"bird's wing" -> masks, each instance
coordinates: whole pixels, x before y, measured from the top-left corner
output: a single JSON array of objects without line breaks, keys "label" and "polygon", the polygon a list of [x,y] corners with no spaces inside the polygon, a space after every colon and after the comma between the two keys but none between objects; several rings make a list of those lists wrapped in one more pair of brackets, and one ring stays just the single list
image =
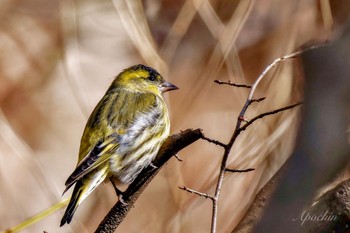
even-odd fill
[{"label": "bird's wing", "polygon": [[70,175],[65,184],[66,186],[65,192],[76,182],[80,179],[85,175],[90,172],[109,159],[111,153],[113,153],[116,149],[118,145],[118,135],[116,134],[112,134],[103,141],[99,141],[79,163],[71,175]]}]

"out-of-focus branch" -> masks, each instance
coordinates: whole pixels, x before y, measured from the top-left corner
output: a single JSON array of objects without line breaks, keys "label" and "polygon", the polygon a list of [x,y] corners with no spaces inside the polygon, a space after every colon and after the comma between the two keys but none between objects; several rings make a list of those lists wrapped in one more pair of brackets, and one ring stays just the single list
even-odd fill
[{"label": "out-of-focus branch", "polygon": [[139,196],[150,182],[159,171],[162,166],[174,155],[184,148],[195,142],[196,140],[200,139],[203,135],[201,129],[191,130],[193,129],[188,129],[180,133],[170,136],[162,146],[156,158],[153,162],[153,166],[151,165],[145,168],[138,176],[132,184],[126,190],[123,195],[123,201],[118,201],[105,217],[96,230],[95,233],[113,233],[115,230],[124,219],[126,215],[135,202]]},{"label": "out-of-focus branch", "polygon": [[[325,193],[315,201],[315,203],[302,212],[300,215],[295,217],[291,221],[300,223],[301,231],[313,233],[316,232],[333,232],[342,233],[349,232],[350,226],[350,179],[347,179]],[[260,220],[264,212],[265,207],[270,199],[278,184],[283,173],[286,172],[287,167],[286,163],[265,185],[259,192],[239,224],[235,228],[231,233],[251,233],[256,225]]]},{"label": "out-of-focus branch", "polygon": [[316,201],[314,205],[303,211],[299,217],[295,219],[301,222],[302,232],[331,232],[344,233],[350,231],[350,178],[340,183],[334,188],[325,193]]},{"label": "out-of-focus branch", "polygon": [[261,218],[263,214],[264,210],[264,208],[270,199],[278,183],[282,173],[285,170],[283,165],[283,167],[279,169],[277,173],[269,180],[259,192],[256,196],[246,213],[245,215],[240,222],[234,229],[231,233],[250,233]]}]

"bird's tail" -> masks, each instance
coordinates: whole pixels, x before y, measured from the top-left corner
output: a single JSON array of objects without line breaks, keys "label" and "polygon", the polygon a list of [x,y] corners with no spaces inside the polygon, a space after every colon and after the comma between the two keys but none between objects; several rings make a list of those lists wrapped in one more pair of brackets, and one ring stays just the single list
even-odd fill
[{"label": "bird's tail", "polygon": [[68,224],[70,223],[75,212],[80,203],[101,183],[107,178],[108,172],[108,167],[100,168],[102,167],[100,167],[89,173],[76,182],[70,201],[63,216],[61,221],[60,226],[62,226],[66,223]]}]

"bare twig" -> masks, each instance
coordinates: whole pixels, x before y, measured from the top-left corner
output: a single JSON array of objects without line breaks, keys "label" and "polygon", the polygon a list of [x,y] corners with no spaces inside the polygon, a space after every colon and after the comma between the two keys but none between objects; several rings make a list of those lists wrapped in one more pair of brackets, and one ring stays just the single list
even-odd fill
[{"label": "bare twig", "polygon": [[222,147],[225,148],[226,148],[227,145],[217,140],[212,139],[207,137],[203,135],[201,138],[202,139],[209,142]]},{"label": "bare twig", "polygon": [[[226,168],[227,161],[233,145],[236,139],[242,130],[242,128],[245,129],[255,121],[260,118],[266,116],[264,115],[259,117],[255,119],[255,118],[248,122],[242,127],[240,126],[245,118],[245,114],[248,108],[251,104],[253,100],[253,96],[257,87],[261,81],[272,68],[282,61],[288,59],[293,58],[307,50],[315,48],[320,46],[312,46],[314,47],[307,48],[276,59],[268,66],[266,67],[253,84],[251,88],[247,99],[241,110],[241,111],[238,117],[235,129],[225,149],[220,167],[220,171],[214,196],[216,200],[218,200],[220,196]],[[217,202],[218,201],[213,201],[212,218],[211,232],[214,233],[216,232],[217,217],[218,209]],[[278,110],[274,113],[269,113],[268,115],[274,114],[280,111],[285,111],[283,110]]]},{"label": "bare twig", "polygon": [[253,99],[252,98],[251,103],[257,102],[258,103],[266,99],[266,97],[261,97],[263,98]]},{"label": "bare twig", "polygon": [[[255,99],[251,99],[247,104],[247,107],[245,108],[247,108],[254,103],[258,103],[266,99],[266,97],[262,97],[262,98]],[[241,117],[241,120],[244,122],[248,122],[245,118]]]},{"label": "bare twig", "polygon": [[179,189],[186,191],[190,193],[195,194],[202,197],[212,199],[210,200],[214,200],[214,197],[211,195],[204,193],[188,188],[184,186],[180,186]]},{"label": "bare twig", "polygon": [[251,86],[243,84],[236,84],[230,81],[224,82],[226,81],[216,80],[214,82],[221,85],[227,85],[236,87],[245,88],[249,88],[250,90]]},{"label": "bare twig", "polygon": [[254,168],[242,169],[244,170],[236,169],[232,169],[226,168],[225,170],[226,172],[237,173],[244,173],[252,171],[256,170]]},{"label": "bare twig", "polygon": [[228,158],[232,147],[236,139],[242,130],[246,129],[250,125],[258,119],[268,115],[271,115],[294,107],[300,104],[300,103],[295,104],[290,106],[260,115],[246,123],[242,128],[241,125],[245,118],[245,114],[248,108],[251,104],[254,99],[253,96],[257,87],[261,81],[271,69],[284,60],[294,58],[299,55],[306,51],[324,46],[326,44],[320,44],[322,45],[317,45],[309,47],[279,58],[274,60],[271,64],[266,67],[258,77],[251,87],[248,97],[245,103],[242,108],[237,120],[236,126],[231,138],[226,147],[223,156],[220,168],[220,171],[214,196],[216,201],[213,201],[212,217],[212,221],[211,232],[214,233],[216,232],[217,215],[218,206],[217,205],[217,200],[219,199],[221,191]]},{"label": "bare twig", "polygon": [[267,112],[260,114],[248,121],[245,121],[246,123],[238,129],[238,132],[244,131],[246,128],[257,120],[265,117],[271,115],[296,107],[302,104],[302,102],[298,102],[298,103],[293,104],[280,108],[276,109],[272,111]]}]

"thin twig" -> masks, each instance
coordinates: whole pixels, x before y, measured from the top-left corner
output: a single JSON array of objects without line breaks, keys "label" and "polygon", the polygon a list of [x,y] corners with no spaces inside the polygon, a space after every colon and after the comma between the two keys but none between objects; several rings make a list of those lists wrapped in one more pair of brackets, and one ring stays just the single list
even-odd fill
[{"label": "thin twig", "polygon": [[[260,97],[262,98],[248,100],[247,101],[246,105],[247,103],[246,109],[251,105],[254,103],[258,103],[265,100],[267,98],[265,97]],[[243,118],[242,117],[242,121],[246,121],[245,122],[247,121]]]},{"label": "thin twig", "polygon": [[218,80],[214,80],[215,83],[222,85],[226,85],[242,88],[249,88],[250,90],[251,86],[250,85],[240,84],[236,84],[230,81],[225,82],[225,81]]},{"label": "thin twig", "polygon": [[244,131],[246,128],[257,120],[265,117],[271,115],[284,111],[290,109],[294,108],[302,104],[304,102],[300,102],[280,108],[276,109],[272,111],[267,112],[260,114],[248,121],[246,121],[246,124],[245,124],[241,127],[238,129],[238,132]]},{"label": "thin twig", "polygon": [[253,232],[253,229],[256,225],[259,220],[260,220],[266,206],[272,195],[275,190],[276,187],[279,182],[283,172],[287,168],[286,164],[285,163],[273,176],[260,190],[255,197],[253,202],[250,206],[245,215],[240,222],[234,229],[231,233]]},{"label": "thin twig", "polygon": [[184,186],[179,186],[179,189],[186,191],[190,193],[195,194],[202,197],[212,199],[210,200],[214,200],[214,196],[210,195],[206,193],[204,193],[188,188]]},{"label": "thin twig", "polygon": [[227,147],[227,145],[217,140],[212,139],[207,137],[203,135],[201,138],[202,139],[209,142],[222,147],[225,148]]},{"label": "thin twig", "polygon": [[242,169],[244,170],[236,169],[232,169],[226,168],[225,170],[226,172],[237,173],[244,173],[252,171],[256,170],[254,168]]},{"label": "thin twig", "polygon": [[258,103],[266,99],[266,97],[261,97],[263,98],[253,99],[252,98],[251,103],[257,102]]}]

